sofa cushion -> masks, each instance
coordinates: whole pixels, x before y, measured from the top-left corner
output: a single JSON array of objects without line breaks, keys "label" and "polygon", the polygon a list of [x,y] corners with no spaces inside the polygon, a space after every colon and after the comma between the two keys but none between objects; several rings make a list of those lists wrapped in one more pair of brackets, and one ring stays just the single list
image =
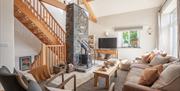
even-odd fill
[{"label": "sofa cushion", "polygon": [[26,91],[42,91],[42,90],[38,83],[35,82],[31,80],[28,85],[28,90]]},{"label": "sofa cushion", "polygon": [[[180,79],[180,65],[178,64],[174,64],[170,65],[161,73],[159,78],[152,86],[152,88],[158,89],[162,89],[163,88],[171,85],[172,83],[173,85],[173,81],[174,82],[179,79]],[[180,84],[180,82],[179,82],[175,84]],[[177,87],[173,86],[175,87],[173,88],[179,88]],[[176,90],[174,91],[178,91],[180,90]],[[171,91],[173,91],[172,89]]]},{"label": "sofa cushion", "polygon": [[158,70],[154,68],[146,68],[143,72],[143,73],[140,78],[139,83],[139,84],[147,86],[150,86],[158,79],[159,75]]},{"label": "sofa cushion", "polygon": [[171,57],[163,57],[159,55],[158,55],[154,57],[150,63],[150,65],[155,65],[168,63],[169,62],[169,58]]},{"label": "sofa cushion", "polygon": [[137,83],[137,85],[140,78],[140,76],[144,69],[138,68],[131,68],[131,69],[128,74],[126,80],[126,81],[134,83]]},{"label": "sofa cushion", "polygon": [[144,69],[149,67],[151,67],[147,64],[135,63],[130,65],[132,66],[129,68],[137,68]]}]

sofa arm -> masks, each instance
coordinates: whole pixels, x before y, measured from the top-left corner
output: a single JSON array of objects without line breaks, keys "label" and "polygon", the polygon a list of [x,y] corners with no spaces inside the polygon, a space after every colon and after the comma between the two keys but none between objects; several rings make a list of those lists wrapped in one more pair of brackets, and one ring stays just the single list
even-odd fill
[{"label": "sofa arm", "polygon": [[123,87],[122,91],[161,91],[159,90],[153,89],[149,87],[137,84],[136,83],[126,82]]}]

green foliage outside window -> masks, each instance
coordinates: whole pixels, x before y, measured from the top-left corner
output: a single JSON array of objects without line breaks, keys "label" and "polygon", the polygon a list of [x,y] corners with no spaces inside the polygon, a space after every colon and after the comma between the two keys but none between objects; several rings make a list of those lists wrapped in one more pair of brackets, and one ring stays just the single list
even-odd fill
[{"label": "green foliage outside window", "polygon": [[124,43],[128,43],[129,35],[129,33],[127,32],[123,32],[123,38],[124,42],[123,40]]},{"label": "green foliage outside window", "polygon": [[126,31],[125,33],[124,31],[122,35],[123,39],[123,47],[131,47],[135,48],[139,47],[139,43],[138,32],[136,31]]}]

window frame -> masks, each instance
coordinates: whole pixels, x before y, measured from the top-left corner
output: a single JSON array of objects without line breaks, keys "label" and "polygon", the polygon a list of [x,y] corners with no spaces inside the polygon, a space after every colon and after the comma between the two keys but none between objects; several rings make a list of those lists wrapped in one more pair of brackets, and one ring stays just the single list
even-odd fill
[{"label": "window frame", "polygon": [[[121,40],[121,45],[120,43],[122,49],[123,48],[140,48],[140,31],[135,29],[131,30],[121,31],[122,35],[120,36],[122,37]],[[131,32],[136,32],[137,34],[137,40],[138,38],[137,42],[137,46],[133,46],[131,43]],[[128,46],[125,46],[123,35],[123,33],[126,33],[124,32],[128,32]]]}]

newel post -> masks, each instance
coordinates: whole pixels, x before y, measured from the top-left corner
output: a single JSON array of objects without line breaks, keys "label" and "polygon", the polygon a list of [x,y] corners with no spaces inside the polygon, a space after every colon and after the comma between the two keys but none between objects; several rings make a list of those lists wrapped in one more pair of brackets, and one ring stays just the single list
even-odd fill
[{"label": "newel post", "polygon": [[46,65],[46,45],[44,44],[42,44],[42,61],[43,63],[41,64]]}]

